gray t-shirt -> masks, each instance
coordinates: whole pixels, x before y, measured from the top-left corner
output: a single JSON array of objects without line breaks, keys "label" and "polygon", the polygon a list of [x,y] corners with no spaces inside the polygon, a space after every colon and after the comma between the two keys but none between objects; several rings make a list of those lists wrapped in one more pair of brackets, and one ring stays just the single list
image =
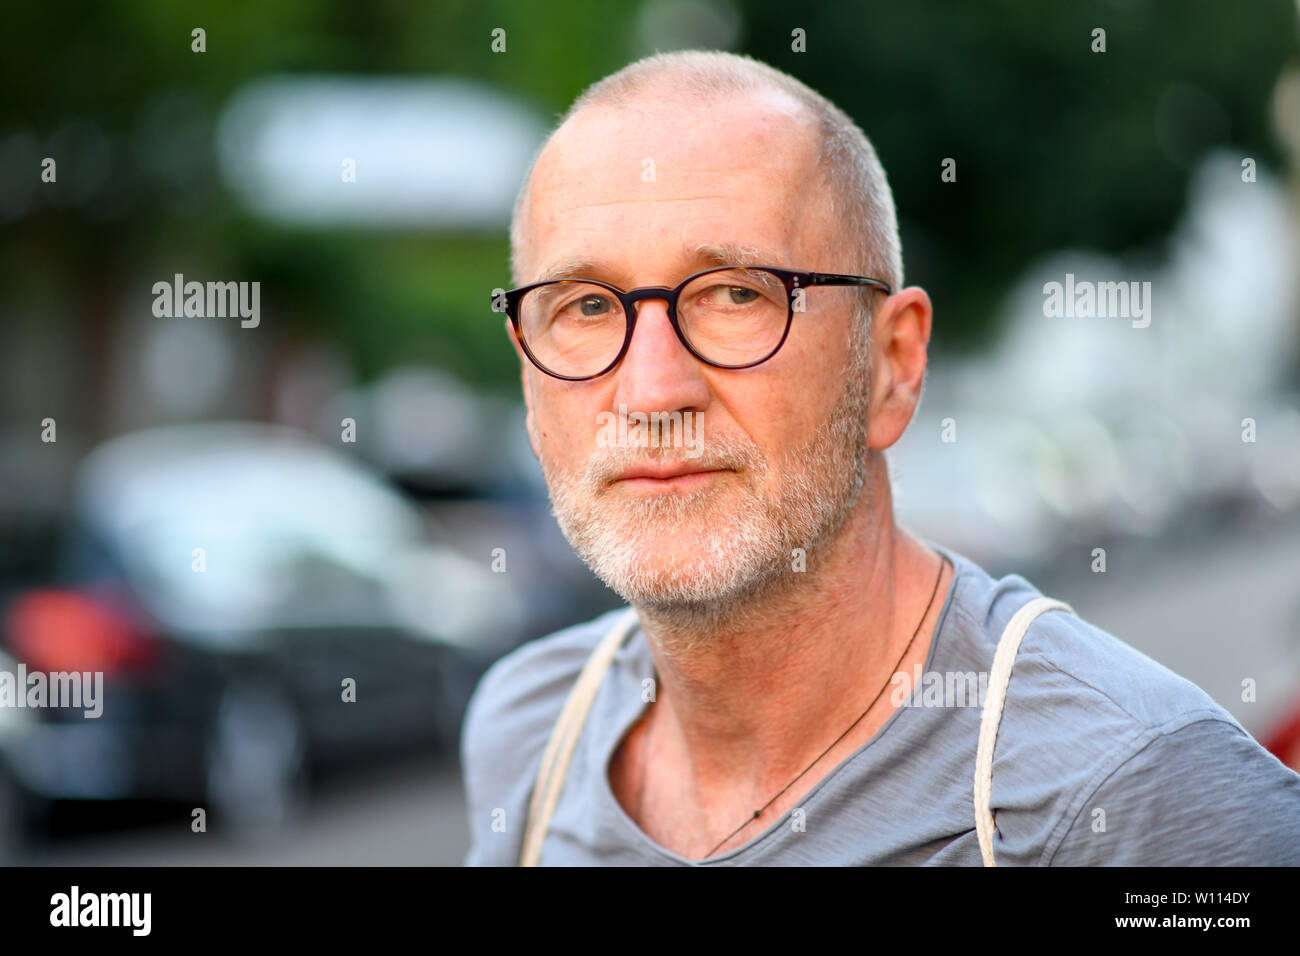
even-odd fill
[{"label": "gray t-shirt", "polygon": [[[995,855],[998,865],[1300,865],[1300,777],[1255,742],[1232,716],[1200,689],[1094,625],[1061,611],[1042,614],[1027,631],[1015,663],[995,749],[991,803],[996,814]],[[795,807],[744,845],[703,861],[690,861],[654,843],[613,797],[607,770],[614,749],[645,707],[642,682],[656,673],[649,647],[639,627],[617,651],[579,740],[541,855],[542,865],[981,865],[972,794],[982,697],[968,675],[989,672],[998,639],[1012,614],[1040,593],[1019,574],[994,580],[970,559],[932,543],[956,568],[923,673],[895,683],[888,693],[910,694],[875,735],[818,782]],[[515,865],[519,856],[529,800],[542,754],[561,707],[590,652],[621,610],[523,645],[493,665],[481,681],[467,711],[461,746],[472,843],[467,865]]]}]

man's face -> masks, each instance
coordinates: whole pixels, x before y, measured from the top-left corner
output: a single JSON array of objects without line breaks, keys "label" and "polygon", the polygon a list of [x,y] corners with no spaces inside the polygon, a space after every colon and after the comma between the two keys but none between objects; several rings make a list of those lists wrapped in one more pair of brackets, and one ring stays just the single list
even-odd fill
[{"label": "man's face", "polygon": [[[865,461],[866,357],[853,334],[857,290],[811,289],[779,352],[757,367],[740,370],[711,368],[692,356],[675,335],[662,300],[643,301],[628,352],[617,369],[592,381],[568,382],[548,376],[523,360],[530,431],[562,530],[581,557],[626,600],[651,608],[723,611],[790,573],[797,547],[810,554],[840,529],[856,503]],[[721,248],[750,251],[756,264],[820,271],[851,272],[857,257],[833,245],[838,231],[827,213],[813,127],[781,93],[704,102],[649,98],[629,106],[589,108],[568,121],[535,166],[518,262],[522,281],[535,281],[567,263],[563,275],[599,279],[621,288],[675,286],[693,272],[717,265]],[[609,412],[693,413],[700,448],[609,446]]]}]

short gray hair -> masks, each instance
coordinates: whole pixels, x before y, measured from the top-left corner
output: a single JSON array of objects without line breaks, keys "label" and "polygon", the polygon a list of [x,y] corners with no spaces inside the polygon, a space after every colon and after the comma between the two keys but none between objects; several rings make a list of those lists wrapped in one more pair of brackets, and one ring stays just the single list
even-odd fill
[{"label": "short gray hair", "polygon": [[[768,87],[784,91],[807,109],[820,132],[819,161],[833,220],[843,223],[850,248],[857,251],[850,267],[887,282],[895,292],[903,286],[903,262],[894,203],[886,175],[873,147],[858,125],[841,109],[797,79],[751,57],[724,52],[691,50],[657,54],[638,60],[589,86],[561,117],[556,130],[579,111],[589,106],[623,103],[633,98],[653,81],[674,81],[690,92],[703,96],[725,93],[753,93]],[[521,220],[527,204],[532,171],[531,166],[515,203],[511,226],[511,263],[516,284],[525,279],[517,273],[522,242]],[[863,319],[869,315],[864,304]]]}]

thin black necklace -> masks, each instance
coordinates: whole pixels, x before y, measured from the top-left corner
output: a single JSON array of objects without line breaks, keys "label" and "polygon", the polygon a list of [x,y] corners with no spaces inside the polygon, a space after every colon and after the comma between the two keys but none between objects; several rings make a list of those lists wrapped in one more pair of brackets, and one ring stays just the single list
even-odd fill
[{"label": "thin black necklace", "polygon": [[[761,816],[762,813],[786,792],[857,726],[878,701],[890,682],[888,677],[886,682],[869,705],[848,728],[809,765],[769,801],[761,807],[755,810],[752,816],[729,834],[706,854],[705,858],[711,857],[721,847]],[[944,570],[949,563],[946,557],[940,555],[941,563],[930,600],[914,632],[891,674],[896,671],[906,657],[932,607],[937,594]],[[645,774],[643,764],[642,773],[642,787],[644,786]]]}]

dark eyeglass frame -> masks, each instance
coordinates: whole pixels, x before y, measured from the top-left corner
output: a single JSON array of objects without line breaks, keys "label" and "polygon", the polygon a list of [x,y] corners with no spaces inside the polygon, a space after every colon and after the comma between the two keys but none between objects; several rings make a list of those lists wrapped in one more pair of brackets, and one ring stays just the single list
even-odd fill
[{"label": "dark eyeglass frame", "polygon": [[[703,270],[690,275],[674,288],[662,287],[643,287],[626,291],[603,281],[578,277],[545,280],[493,295],[493,311],[504,311],[510,319],[516,340],[521,349],[538,369],[553,377],[567,381],[586,381],[605,375],[619,365],[625,356],[635,329],[638,313],[636,302],[657,299],[667,302],[669,320],[680,342],[695,358],[712,367],[732,370],[751,368],[769,360],[780,350],[788,336],[793,319],[795,298],[798,290],[818,286],[870,286],[891,295],[892,290],[888,283],[877,278],[786,269],[769,266],[724,265]],[[713,362],[701,354],[690,342],[679,324],[677,306],[679,296],[690,283],[708,274],[735,270],[768,272],[780,279],[787,290],[787,319],[780,339],[768,354],[752,362],[736,365]],[[590,375],[572,376],[557,373],[544,366],[530,349],[520,328],[519,305],[526,293],[543,286],[577,282],[598,286],[614,294],[621,302],[626,320],[625,338],[617,355],[604,369]],[[498,306],[498,300],[504,300],[504,310]]]}]

